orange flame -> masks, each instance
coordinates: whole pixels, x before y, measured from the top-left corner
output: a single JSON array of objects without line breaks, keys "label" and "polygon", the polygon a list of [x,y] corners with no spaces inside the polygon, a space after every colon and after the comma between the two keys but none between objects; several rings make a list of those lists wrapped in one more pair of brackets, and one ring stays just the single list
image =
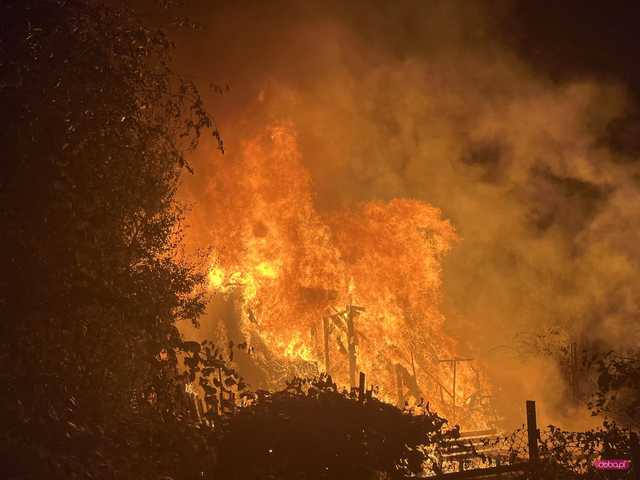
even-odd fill
[{"label": "orange flame", "polygon": [[[320,371],[324,370],[327,352],[330,360],[330,372],[339,383],[349,384],[349,332],[341,312],[346,304],[364,307],[354,321],[357,367],[380,387],[379,395],[395,402],[398,392],[398,364],[405,373],[402,382],[403,394],[422,395],[444,411],[452,404],[449,366],[438,359],[455,357],[456,343],[444,333],[444,318],[440,311],[441,260],[458,238],[454,229],[439,210],[423,202],[409,199],[365,203],[353,210],[321,214],[314,207],[311,178],[303,163],[292,129],[287,125],[271,128],[266,134],[246,144],[241,157],[220,165],[208,188],[212,199],[208,224],[215,255],[209,273],[209,286],[212,291],[239,294],[243,310],[242,329],[258,334],[271,351],[284,361],[300,360],[315,363]],[[461,405],[485,384],[471,369],[459,368],[456,389],[457,403]],[[329,324],[329,351],[325,352],[322,327]]]}]

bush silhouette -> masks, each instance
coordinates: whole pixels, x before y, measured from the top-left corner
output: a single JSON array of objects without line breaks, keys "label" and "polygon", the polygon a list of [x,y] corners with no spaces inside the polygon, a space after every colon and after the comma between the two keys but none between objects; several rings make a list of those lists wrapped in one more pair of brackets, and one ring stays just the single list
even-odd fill
[{"label": "bush silhouette", "polygon": [[373,478],[381,472],[393,478],[421,472],[425,454],[420,446],[436,441],[444,435],[442,428],[446,421],[427,409],[420,415],[411,414],[374,398],[367,398],[361,401],[354,395],[339,391],[329,376],[311,380],[293,379],[284,390],[275,393],[258,392],[255,402],[226,420],[222,426],[218,454],[217,477],[231,479],[259,478],[298,479],[346,478],[355,479]]}]

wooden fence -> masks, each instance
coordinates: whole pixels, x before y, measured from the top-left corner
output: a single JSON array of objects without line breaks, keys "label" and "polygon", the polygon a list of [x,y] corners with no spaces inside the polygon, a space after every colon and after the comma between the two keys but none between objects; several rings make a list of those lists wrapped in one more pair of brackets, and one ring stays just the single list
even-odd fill
[{"label": "wooden fence", "polygon": [[[448,441],[442,450],[442,457],[449,461],[458,461],[458,471],[422,478],[428,478],[434,480],[448,480],[486,478],[496,478],[514,473],[532,472],[531,478],[538,478],[535,473],[540,463],[540,456],[538,446],[540,435],[537,425],[535,401],[526,400],[527,436],[527,458],[508,458],[508,464],[501,464],[501,452],[494,447],[498,444],[499,437],[494,430],[462,433],[459,438]],[[636,433],[630,432],[631,471],[629,476],[623,477],[635,480],[640,480],[640,444]],[[492,460],[493,465],[486,468],[476,468],[464,471],[465,459],[483,458]],[[612,478],[604,476],[602,478]]]},{"label": "wooden fence", "polygon": [[[497,477],[509,473],[522,472],[532,469],[539,460],[538,445],[539,431],[537,427],[535,401],[526,401],[527,427],[527,436],[528,458],[516,460],[503,465],[504,460],[503,455],[497,450],[496,446],[499,436],[495,430],[490,430],[460,433],[459,438],[449,440],[443,447],[441,455],[446,461],[457,462],[458,471],[434,476],[424,477],[436,480],[470,479],[484,477]],[[493,466],[464,470],[465,460],[482,458],[492,460]]]}]

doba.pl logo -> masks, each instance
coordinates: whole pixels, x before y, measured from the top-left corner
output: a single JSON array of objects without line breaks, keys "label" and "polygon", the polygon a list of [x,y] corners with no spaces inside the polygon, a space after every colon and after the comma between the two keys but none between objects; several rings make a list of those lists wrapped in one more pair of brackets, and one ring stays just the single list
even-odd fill
[{"label": "doba.pl logo", "polygon": [[620,459],[608,459],[604,460],[596,460],[593,464],[596,469],[601,470],[627,470],[630,468],[631,462],[630,460]]}]

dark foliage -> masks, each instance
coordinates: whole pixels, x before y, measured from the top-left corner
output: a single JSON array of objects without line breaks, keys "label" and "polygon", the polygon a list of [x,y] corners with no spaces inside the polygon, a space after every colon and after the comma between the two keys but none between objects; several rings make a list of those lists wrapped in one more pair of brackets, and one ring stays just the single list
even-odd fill
[{"label": "dark foliage", "polygon": [[210,341],[199,342],[184,342],[188,353],[184,360],[187,373],[187,379],[193,384],[197,385],[196,389],[204,401],[202,407],[205,418],[216,427],[219,422],[220,417],[229,413],[234,413],[238,406],[243,406],[255,399],[255,394],[249,390],[247,385],[236,369],[231,366],[233,361],[234,353],[234,348],[241,350],[247,350],[247,343],[235,345],[230,340],[227,356],[225,356],[222,349]]},{"label": "dark foliage", "polygon": [[593,410],[595,414],[605,414],[624,424],[629,425],[636,429],[640,429],[640,351],[634,351],[623,353],[610,351],[606,353],[594,356],[590,361],[595,367],[598,374],[598,389],[589,405]]},{"label": "dark foliage", "polygon": [[228,418],[222,426],[217,471],[219,478],[234,479],[286,479],[373,478],[381,472],[394,478],[421,472],[426,455],[421,447],[451,434],[443,431],[445,420],[428,411],[420,415],[413,415],[373,398],[361,401],[354,396],[338,390],[328,376],[313,380],[294,379],[285,390],[276,393],[258,392],[254,403]]},{"label": "dark foliage", "polygon": [[544,478],[555,479],[571,479],[575,478],[586,479],[595,479],[604,478],[605,474],[594,467],[593,462],[601,458],[630,459],[631,455],[629,435],[629,431],[620,427],[616,424],[605,421],[601,428],[580,432],[568,432],[550,425],[541,437],[540,452],[543,461],[539,469],[544,473]]},{"label": "dark foliage", "polygon": [[[309,478],[335,476],[366,477],[377,471],[399,474],[419,471],[424,455],[418,446],[439,435],[443,420],[431,414],[414,417],[373,399],[361,403],[337,391],[330,381],[292,383],[285,392],[252,394],[220,350],[209,343],[183,342],[174,324],[178,319],[196,320],[205,305],[199,289],[204,276],[176,257],[181,214],[174,197],[179,175],[186,168],[185,151],[195,146],[202,131],[213,126],[194,87],[173,74],[170,68],[170,43],[162,33],[144,27],[130,12],[88,0],[4,2],[0,10],[3,26],[0,41],[0,95],[4,125],[0,137],[4,157],[0,180],[0,240],[3,246],[0,304],[4,316],[0,332],[1,389],[0,464],[6,477],[19,479],[54,478],[214,478],[265,476],[275,472],[287,479],[304,472]],[[203,394],[206,413],[204,424],[184,391],[188,381]]]},{"label": "dark foliage", "polygon": [[[567,431],[551,425],[540,431],[538,443],[540,461],[533,469],[520,475],[519,478],[534,479],[544,478],[550,480],[599,480],[621,478],[630,478],[630,472],[610,472],[598,470],[594,465],[594,461],[602,459],[631,459],[632,455],[631,449],[630,430],[605,419],[601,427],[583,431]],[[498,447],[506,451],[510,463],[528,462],[527,430],[523,427],[493,443],[494,447]]]},{"label": "dark foliage", "polygon": [[0,7],[0,102],[2,109],[0,192],[0,243],[3,249],[0,283],[0,365],[1,462],[3,474],[16,478],[155,478],[160,474],[177,474],[175,457],[182,457],[181,478],[199,478],[202,461],[194,461],[208,450],[204,433],[183,420],[175,356],[159,354],[182,348],[175,320],[195,320],[203,308],[203,297],[196,293],[203,275],[175,257],[181,213],[174,200],[178,177],[186,164],[184,151],[195,146],[202,131],[213,126],[194,87],[174,75],[169,68],[171,44],[161,32],[150,30],[125,10],[116,10],[90,0],[21,0],[4,2]]}]

